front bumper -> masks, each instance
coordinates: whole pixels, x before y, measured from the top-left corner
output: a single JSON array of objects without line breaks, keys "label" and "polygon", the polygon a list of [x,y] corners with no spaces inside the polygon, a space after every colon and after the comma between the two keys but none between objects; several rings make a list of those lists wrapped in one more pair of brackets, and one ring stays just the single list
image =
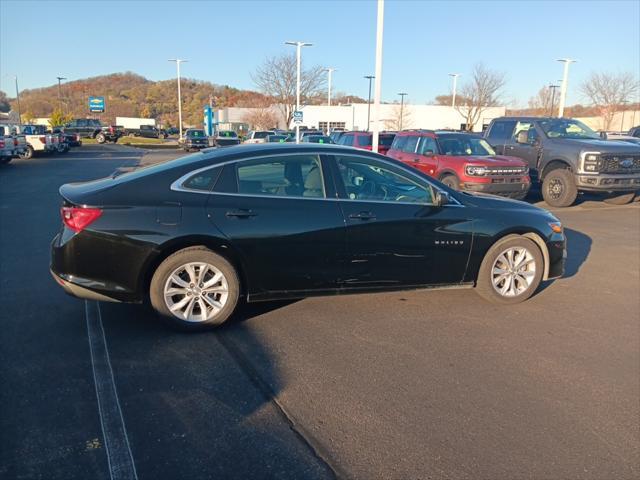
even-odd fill
[{"label": "front bumper", "polygon": [[469,191],[505,196],[523,196],[529,191],[531,184],[528,182],[509,182],[509,178],[503,183],[484,183],[464,181],[461,185],[461,189]]},{"label": "front bumper", "polygon": [[622,174],[612,174],[584,175],[580,174],[576,174],[576,184],[578,189],[586,191],[603,192],[609,192],[614,191],[619,192],[640,190],[640,173],[628,175]]}]

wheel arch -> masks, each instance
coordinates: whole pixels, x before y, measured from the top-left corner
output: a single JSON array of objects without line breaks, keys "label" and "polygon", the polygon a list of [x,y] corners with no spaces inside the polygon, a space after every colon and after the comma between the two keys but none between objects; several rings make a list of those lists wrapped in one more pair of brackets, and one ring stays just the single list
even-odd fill
[{"label": "wheel arch", "polygon": [[438,176],[438,180],[440,181],[444,179],[444,177],[452,175],[459,179],[460,179],[460,176],[453,170],[449,168],[446,168],[440,172]]},{"label": "wheel arch", "polygon": [[186,248],[202,246],[225,258],[236,270],[240,283],[240,294],[248,294],[248,280],[240,256],[230,243],[224,239],[205,235],[190,235],[173,239],[157,247],[156,253],[149,258],[141,273],[139,280],[140,289],[143,299],[148,298],[150,285],[153,275],[161,263],[171,255]]},{"label": "wheel arch", "polygon": [[542,168],[539,179],[541,181],[543,181],[546,175],[552,171],[558,169],[566,169],[572,172],[574,172],[573,168],[567,160],[559,158],[548,161]]}]

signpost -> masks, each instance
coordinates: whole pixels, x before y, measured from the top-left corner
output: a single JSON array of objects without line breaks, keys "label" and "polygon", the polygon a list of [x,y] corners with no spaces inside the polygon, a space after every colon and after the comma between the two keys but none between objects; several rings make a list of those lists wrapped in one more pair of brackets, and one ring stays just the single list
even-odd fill
[{"label": "signpost", "polygon": [[215,123],[214,122],[214,112],[211,106],[208,105],[204,107],[204,128],[206,135],[210,137],[213,136]]},{"label": "signpost", "polygon": [[89,111],[93,113],[105,113],[105,98],[102,96],[96,97],[98,96],[90,96],[88,101]]},{"label": "signpost", "polygon": [[299,125],[303,123],[303,112],[301,111],[294,111],[293,114],[293,118],[294,124]]}]

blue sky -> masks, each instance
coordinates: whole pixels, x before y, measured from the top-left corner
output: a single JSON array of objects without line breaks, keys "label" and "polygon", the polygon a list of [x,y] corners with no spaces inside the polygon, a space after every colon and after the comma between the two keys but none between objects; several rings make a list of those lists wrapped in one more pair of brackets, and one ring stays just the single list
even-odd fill
[{"label": "blue sky", "polygon": [[[368,85],[363,75],[374,73],[376,1],[203,1],[32,1],[0,0],[0,88],[14,97],[13,75],[18,75],[21,89],[53,85],[58,75],[73,79],[131,70],[153,80],[175,78],[175,65],[166,60],[177,56],[190,61],[182,66],[183,76],[244,88],[255,88],[249,75],[266,57],[293,50],[282,43],[287,40],[313,42],[315,46],[303,49],[303,62],[337,68],[333,78],[334,89],[366,98]],[[562,66],[554,59],[566,56],[580,60],[571,69],[567,103],[583,101],[577,86],[593,71],[631,71],[640,77],[640,0],[618,1],[420,1],[386,0],[385,17],[382,100],[397,100],[397,92],[407,92],[410,103],[424,103],[450,90],[449,72],[460,72],[462,85],[477,62],[507,74],[506,101],[522,105],[542,87],[561,78]]]}]

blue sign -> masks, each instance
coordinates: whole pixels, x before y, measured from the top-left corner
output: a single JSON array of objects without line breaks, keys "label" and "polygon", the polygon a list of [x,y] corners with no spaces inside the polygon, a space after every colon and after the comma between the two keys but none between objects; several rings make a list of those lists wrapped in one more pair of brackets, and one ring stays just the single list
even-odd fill
[{"label": "blue sign", "polygon": [[213,109],[209,106],[205,106],[204,111],[204,129],[207,136],[213,136],[214,130],[214,113]]},{"label": "blue sign", "polygon": [[89,111],[92,112],[101,113],[105,111],[105,100],[103,96],[98,97],[94,96],[90,96],[88,101],[89,107]]},{"label": "blue sign", "polygon": [[303,122],[303,112],[301,111],[294,111],[293,114],[293,120],[295,124],[302,124]]}]

